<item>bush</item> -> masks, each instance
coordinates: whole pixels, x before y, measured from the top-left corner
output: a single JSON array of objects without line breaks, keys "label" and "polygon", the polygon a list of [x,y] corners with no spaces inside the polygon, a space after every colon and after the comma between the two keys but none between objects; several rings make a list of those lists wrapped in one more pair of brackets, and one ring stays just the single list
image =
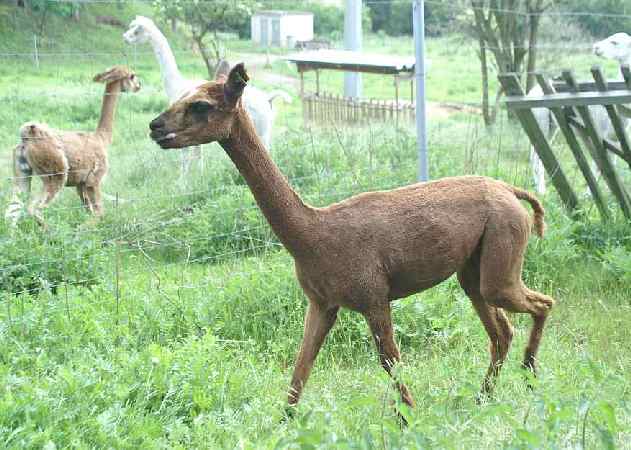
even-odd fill
[{"label": "bush", "polygon": [[[594,36],[599,37],[605,37],[617,32],[628,31],[631,29],[631,17],[631,3],[627,0],[564,0],[560,5],[560,10],[573,12],[588,13],[575,16],[574,20],[588,31]],[[620,15],[627,15],[627,17],[620,17]]]},{"label": "bush", "polygon": [[96,239],[91,238],[84,232],[79,236],[72,238],[66,235],[55,232],[51,236],[38,232],[18,232],[12,236],[3,233],[5,237],[0,242],[0,290],[14,294],[23,293],[35,294],[43,290],[49,290],[55,294],[58,287],[65,282],[72,284],[84,286],[89,286],[99,283],[95,275],[103,272],[105,258],[104,251],[100,246]]},{"label": "bush", "polygon": [[[377,32],[382,31],[391,36],[408,35],[413,35],[412,12],[412,0],[402,2],[394,1],[386,1],[370,5],[370,15],[372,22],[372,28],[373,32]],[[449,30],[456,16],[457,10],[452,3],[427,3],[425,6],[425,20],[426,34],[430,36],[438,36]]]}]

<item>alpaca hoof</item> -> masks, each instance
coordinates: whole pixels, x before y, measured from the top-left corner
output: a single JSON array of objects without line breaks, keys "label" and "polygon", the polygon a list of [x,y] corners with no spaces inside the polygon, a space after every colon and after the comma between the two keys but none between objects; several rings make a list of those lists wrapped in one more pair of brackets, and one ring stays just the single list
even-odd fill
[{"label": "alpaca hoof", "polygon": [[282,418],[281,419],[281,423],[284,423],[294,419],[296,417],[297,413],[297,407],[294,405],[286,405],[284,409]]}]

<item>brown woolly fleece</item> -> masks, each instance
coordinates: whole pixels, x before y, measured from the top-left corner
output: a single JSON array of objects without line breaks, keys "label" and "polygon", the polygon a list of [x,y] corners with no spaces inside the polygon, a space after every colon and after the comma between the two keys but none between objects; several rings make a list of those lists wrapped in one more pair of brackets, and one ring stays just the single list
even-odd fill
[{"label": "brown woolly fleece", "polygon": [[100,119],[95,132],[72,132],[53,129],[43,123],[27,122],[20,129],[21,143],[14,149],[14,162],[15,180],[14,193],[29,193],[31,174],[39,175],[43,184],[43,192],[40,199],[32,202],[28,211],[42,224],[41,210],[49,205],[64,186],[75,186],[82,202],[87,209],[98,216],[102,214],[101,192],[100,186],[108,170],[107,150],[112,141],[113,121],[119,94],[128,91],[137,92],[140,88],[140,83],[135,74],[125,67],[117,66],[95,76],[93,81],[106,83]]},{"label": "brown woolly fleece", "polygon": [[[248,78],[241,63],[233,68],[225,83],[207,83],[173,105],[150,124],[152,138],[163,148],[178,148],[218,141],[246,180],[259,206],[275,233],[295,260],[297,278],[309,300],[302,345],[296,363],[288,399],[291,406],[297,403],[318,352],[341,307],[357,311],[365,317],[375,340],[383,367],[389,374],[400,357],[394,338],[390,307],[391,301],[431,288],[456,273],[461,285],[471,300],[490,338],[491,363],[483,384],[483,392],[489,393],[511,343],[513,329],[504,311],[531,314],[534,322],[523,365],[533,371],[545,321],[554,302],[550,297],[528,289],[521,279],[522,264],[531,226],[529,215],[518,199],[528,200],[534,210],[535,229],[540,236],[544,232],[543,209],[538,200],[526,192],[500,181],[480,176],[453,177],[387,191],[364,193],[324,208],[307,206],[289,185],[262,145],[239,98]],[[405,385],[396,382],[403,401],[412,407],[413,400]]]}]

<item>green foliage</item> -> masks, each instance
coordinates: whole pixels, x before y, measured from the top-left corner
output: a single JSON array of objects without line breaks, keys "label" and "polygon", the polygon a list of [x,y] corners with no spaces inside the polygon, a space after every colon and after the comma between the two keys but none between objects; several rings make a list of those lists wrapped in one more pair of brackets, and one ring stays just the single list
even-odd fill
[{"label": "green foliage", "polygon": [[79,8],[79,2],[63,2],[47,0],[27,0],[25,1],[32,10],[40,14],[49,13],[65,17],[71,17],[75,11]]},{"label": "green foliage", "polygon": [[[368,5],[372,22],[372,30],[375,32],[384,32],[390,36],[409,35],[413,35],[412,12],[412,0],[403,1],[393,0],[388,1],[376,2]],[[440,36],[452,29],[452,25],[458,15],[462,13],[459,2],[447,1],[441,2],[430,2],[425,4],[425,18],[426,34],[429,36]]]},{"label": "green foliage", "polygon": [[11,293],[26,293],[35,294],[43,290],[50,290],[55,293],[58,287],[66,282],[75,285],[92,286],[101,280],[94,275],[100,272],[106,259],[107,249],[101,247],[97,239],[84,231],[76,234],[56,233],[48,235],[37,230],[33,231],[31,223],[29,227],[25,225],[25,229],[4,237],[0,241],[0,290]]},{"label": "green foliage", "polygon": [[626,0],[559,0],[559,9],[562,11],[578,12],[583,14],[576,15],[573,19],[595,37],[605,37],[618,32],[627,32],[631,27],[631,4]]},{"label": "green foliage", "polygon": [[237,34],[243,38],[249,37],[250,23],[250,18],[255,8],[259,4],[254,0],[216,0],[212,1],[194,0],[154,0],[154,6],[157,14],[165,21],[176,19],[188,25],[194,36],[204,35],[210,33],[228,32]]}]

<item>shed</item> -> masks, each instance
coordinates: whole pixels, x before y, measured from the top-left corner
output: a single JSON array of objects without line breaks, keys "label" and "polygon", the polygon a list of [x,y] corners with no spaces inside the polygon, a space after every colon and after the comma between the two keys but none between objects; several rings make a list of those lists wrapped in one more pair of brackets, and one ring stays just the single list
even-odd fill
[{"label": "shed", "polygon": [[273,10],[261,11],[254,14],[251,19],[251,34],[253,42],[260,45],[278,47],[293,48],[298,41],[310,41],[314,39],[313,26],[313,13],[309,12]]},{"label": "shed", "polygon": [[[415,57],[400,56],[364,53],[356,51],[336,50],[320,50],[289,55],[284,59],[295,64],[300,75],[300,92],[303,103],[303,112],[305,120],[323,123],[330,122],[362,122],[368,119],[379,119],[383,120],[405,118],[412,121],[415,117],[414,96],[414,85]],[[321,91],[319,80],[319,70],[331,70],[360,73],[375,74],[381,76],[393,76],[395,96],[394,101],[353,98],[348,98]],[[315,92],[308,93],[305,89],[304,72],[315,71],[316,79]],[[401,98],[400,85],[402,81],[410,81],[410,100],[406,101]],[[426,61],[426,67],[429,67],[429,61]]]}]

